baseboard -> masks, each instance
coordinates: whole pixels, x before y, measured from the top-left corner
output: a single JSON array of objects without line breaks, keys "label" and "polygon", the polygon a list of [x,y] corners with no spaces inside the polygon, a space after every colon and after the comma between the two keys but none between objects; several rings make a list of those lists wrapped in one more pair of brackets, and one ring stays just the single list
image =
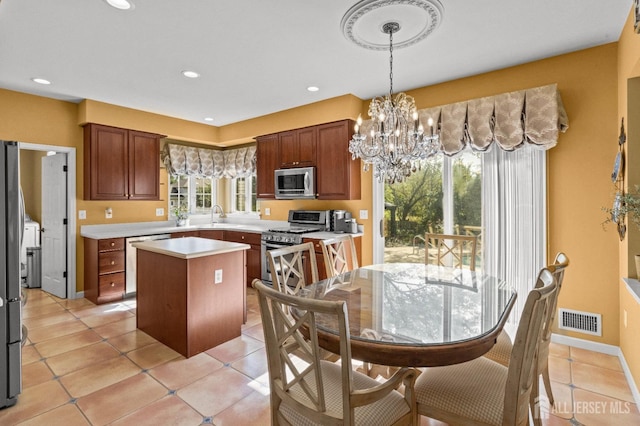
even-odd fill
[{"label": "baseboard", "polygon": [[640,392],[633,377],[622,351],[618,346],[595,342],[567,336],[552,334],[551,341],[554,343],[570,346],[618,357],[627,381],[630,387],[636,405],[640,406]]},{"label": "baseboard", "polygon": [[84,291],[79,291],[81,292],[76,292],[74,297],[73,298],[73,299],[77,299],[84,298]]}]

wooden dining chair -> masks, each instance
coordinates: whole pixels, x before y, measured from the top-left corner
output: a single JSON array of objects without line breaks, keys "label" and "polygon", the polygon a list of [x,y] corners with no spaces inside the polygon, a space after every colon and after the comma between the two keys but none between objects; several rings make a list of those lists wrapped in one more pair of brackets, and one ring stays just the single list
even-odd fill
[{"label": "wooden dining chair", "polygon": [[358,263],[357,254],[353,237],[348,234],[342,235],[320,241],[323,254],[327,277],[329,278],[358,268]]},{"label": "wooden dining chair", "polygon": [[311,283],[319,281],[317,265],[313,243],[308,243],[280,248],[267,251],[267,255],[270,266],[271,274],[274,287],[280,291],[289,294],[296,294],[300,289]]},{"label": "wooden dining chair", "polygon": [[[352,369],[347,309],[344,301],[333,301],[315,300],[283,293],[266,286],[259,280],[255,280],[253,286],[257,290],[266,346],[270,387],[271,421],[273,425],[417,425],[413,387],[417,371],[409,368],[403,368],[391,379],[382,384]],[[340,363],[327,362],[321,358],[317,332],[318,322],[331,321],[336,323],[340,339]],[[302,362],[293,355],[287,342],[291,338],[295,339],[300,349],[306,352],[309,363]],[[286,312],[299,312],[299,319],[294,319]],[[404,394],[395,389],[404,383]],[[307,333],[308,339],[304,338],[303,330]]]},{"label": "wooden dining chair", "polygon": [[[550,302],[550,307],[548,311],[541,340],[538,348],[537,369],[536,379],[538,375],[542,375],[544,384],[549,402],[553,406],[554,400],[550,380],[548,364],[549,351],[552,327],[557,313],[557,302],[558,296],[561,290],[565,271],[569,264],[569,259],[563,252],[559,252],[556,256],[553,264],[547,267],[554,276],[558,289],[554,296]],[[503,330],[499,335],[495,345],[489,352],[484,355],[486,357],[505,366],[509,365],[513,344],[507,333]],[[538,380],[535,381],[531,408],[534,409],[535,399],[540,397]]]},{"label": "wooden dining chair", "polygon": [[449,266],[461,269],[467,267],[471,270],[475,270],[477,243],[477,236],[473,235],[463,235],[441,234],[425,233],[425,264],[434,264],[442,266]]},{"label": "wooden dining chair", "polygon": [[515,337],[508,368],[483,356],[464,363],[443,367],[428,368],[416,379],[415,388],[418,413],[425,416],[451,424],[496,425],[527,425],[529,420],[529,405],[535,375],[537,348],[543,332],[548,310],[557,291],[555,279],[550,271],[546,268],[540,271],[535,288],[529,292]]}]

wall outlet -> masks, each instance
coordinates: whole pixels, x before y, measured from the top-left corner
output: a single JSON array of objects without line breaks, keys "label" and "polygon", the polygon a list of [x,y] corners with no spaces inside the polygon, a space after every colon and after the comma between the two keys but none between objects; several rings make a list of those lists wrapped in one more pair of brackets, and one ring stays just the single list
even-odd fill
[{"label": "wall outlet", "polygon": [[360,210],[359,213],[359,219],[363,220],[367,220],[368,218],[368,210]]},{"label": "wall outlet", "polygon": [[105,218],[107,219],[111,219],[113,217],[113,213],[112,208],[109,208],[105,209]]},{"label": "wall outlet", "polygon": [[271,208],[265,208],[265,215],[268,216],[271,214],[270,209]]},{"label": "wall outlet", "polygon": [[156,208],[156,216],[164,216],[164,208]]},{"label": "wall outlet", "polygon": [[223,277],[223,270],[221,269],[216,269],[214,275],[214,284],[218,284],[222,283]]},{"label": "wall outlet", "polygon": [[78,218],[82,220],[86,219],[87,217],[86,210],[79,210],[78,213]]}]

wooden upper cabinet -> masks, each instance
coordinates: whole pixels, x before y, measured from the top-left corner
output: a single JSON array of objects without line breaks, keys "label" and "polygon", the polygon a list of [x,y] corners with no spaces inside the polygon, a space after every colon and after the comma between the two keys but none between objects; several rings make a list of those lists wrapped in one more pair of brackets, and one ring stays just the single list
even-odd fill
[{"label": "wooden upper cabinet", "polygon": [[279,149],[279,143],[278,134],[270,134],[272,135],[261,136],[257,138],[256,163],[256,176],[257,198],[266,199],[275,199],[275,183],[274,170],[278,169],[280,164]]},{"label": "wooden upper cabinet", "polygon": [[129,171],[128,175],[129,199],[136,200],[159,200],[159,168],[160,164],[159,143],[160,135],[151,134],[137,131],[129,131],[128,156],[128,161]]},{"label": "wooden upper cabinet", "polygon": [[352,200],[361,199],[361,159],[352,160],[352,156],[348,149],[353,133],[354,123],[351,119],[317,126],[317,154],[316,158],[317,172],[317,187],[318,199]]},{"label": "wooden upper cabinet", "polygon": [[347,200],[361,199],[361,160],[352,160],[351,155],[348,150],[349,142],[353,134],[353,127],[355,123],[350,119],[341,121],[263,136],[257,137],[257,197],[275,199],[274,172],[277,168],[306,167],[315,166],[317,186],[316,190],[318,199]]},{"label": "wooden upper cabinet", "polygon": [[84,198],[88,200],[159,200],[159,142],[161,135],[95,124],[87,124],[84,128]]},{"label": "wooden upper cabinet", "polygon": [[316,127],[305,128],[279,133],[279,148],[281,161],[280,168],[310,167],[316,165],[316,139],[317,131]]}]

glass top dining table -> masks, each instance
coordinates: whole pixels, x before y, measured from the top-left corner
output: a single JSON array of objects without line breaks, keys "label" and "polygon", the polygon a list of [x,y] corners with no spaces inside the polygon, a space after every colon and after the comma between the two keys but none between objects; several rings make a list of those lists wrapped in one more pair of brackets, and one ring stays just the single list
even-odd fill
[{"label": "glass top dining table", "polygon": [[[367,266],[307,286],[300,290],[299,296],[323,300],[346,301],[351,342],[352,358],[381,365],[422,367],[447,365],[464,362],[479,357],[491,349],[503,327],[515,302],[516,292],[504,282],[481,272],[432,265],[401,263],[393,263]],[[339,341],[335,324],[317,315],[319,344],[330,352],[339,353]]]}]

